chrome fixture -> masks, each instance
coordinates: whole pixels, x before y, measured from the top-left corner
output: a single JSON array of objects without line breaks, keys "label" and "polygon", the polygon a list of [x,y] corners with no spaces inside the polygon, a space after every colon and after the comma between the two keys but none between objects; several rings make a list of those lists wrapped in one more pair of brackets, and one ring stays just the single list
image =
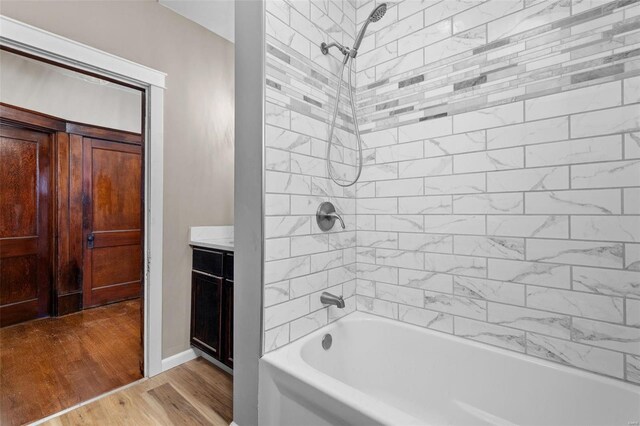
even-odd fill
[{"label": "chrome fixture", "polygon": [[326,305],[335,305],[337,308],[342,309],[345,307],[345,303],[343,297],[341,296],[336,296],[328,292],[323,292],[320,297],[321,303],[325,304]]},{"label": "chrome fixture", "polygon": [[322,341],[322,345],[323,349],[328,350],[332,345],[332,338],[331,334],[325,334],[323,337]]},{"label": "chrome fixture", "polygon": [[[320,46],[321,51],[324,55],[328,54],[331,47],[336,47],[344,56],[340,73],[340,78],[337,89],[336,96],[336,100],[331,123],[328,141],[327,154],[327,169],[329,177],[338,185],[342,187],[348,187],[354,185],[358,180],[362,172],[363,163],[362,144],[358,124],[352,85],[352,70],[353,62],[358,53],[358,50],[363,39],[369,23],[378,21],[385,15],[387,8],[386,3],[382,3],[373,10],[361,28],[351,49],[350,49],[336,42],[328,43],[322,42]],[[357,144],[358,156],[358,165],[355,180],[345,183],[338,181],[334,173],[331,158],[331,153],[333,142],[333,133],[334,133],[339,101],[343,83],[343,77],[345,66],[349,61],[348,76],[348,85],[350,105],[352,113]]]},{"label": "chrome fixture", "polygon": [[336,219],[340,222],[342,229],[345,229],[345,224],[342,218],[336,211],[334,205],[330,202],[322,202],[318,208],[316,215],[316,220],[319,227],[322,231],[328,231],[332,229],[335,223]]}]

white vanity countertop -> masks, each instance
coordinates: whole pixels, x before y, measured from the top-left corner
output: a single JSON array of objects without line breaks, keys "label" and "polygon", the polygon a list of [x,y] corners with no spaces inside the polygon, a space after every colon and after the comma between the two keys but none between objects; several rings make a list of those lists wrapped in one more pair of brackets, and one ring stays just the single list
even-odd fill
[{"label": "white vanity countertop", "polygon": [[234,251],[234,225],[229,226],[206,226],[190,227],[190,245],[194,246],[217,249],[230,251]]}]

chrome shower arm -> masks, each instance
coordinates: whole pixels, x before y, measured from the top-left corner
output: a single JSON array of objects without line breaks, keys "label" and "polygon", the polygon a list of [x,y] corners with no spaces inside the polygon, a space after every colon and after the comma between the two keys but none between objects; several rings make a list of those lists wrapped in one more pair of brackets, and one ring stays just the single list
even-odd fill
[{"label": "chrome shower arm", "polygon": [[340,52],[344,55],[346,56],[350,54],[350,49],[336,42],[333,42],[328,44],[324,42],[322,42],[320,46],[321,50],[321,52],[325,55],[329,54],[329,49],[333,47],[337,47]]}]

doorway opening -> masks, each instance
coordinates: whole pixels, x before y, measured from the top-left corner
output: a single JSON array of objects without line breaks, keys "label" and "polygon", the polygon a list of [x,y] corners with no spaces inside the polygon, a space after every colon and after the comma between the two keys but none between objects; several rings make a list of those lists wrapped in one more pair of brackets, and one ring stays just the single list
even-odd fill
[{"label": "doorway opening", "polygon": [[3,47],[1,51],[3,67],[0,115],[0,349],[2,396],[2,424],[22,424],[42,418],[144,377],[144,294],[145,154],[144,150],[145,90],[25,55]]}]

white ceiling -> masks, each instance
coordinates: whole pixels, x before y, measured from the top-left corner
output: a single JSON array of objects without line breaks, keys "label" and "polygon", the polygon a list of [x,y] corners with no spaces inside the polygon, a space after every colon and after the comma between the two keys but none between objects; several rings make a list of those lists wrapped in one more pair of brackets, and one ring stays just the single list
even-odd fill
[{"label": "white ceiling", "polygon": [[193,21],[228,40],[234,43],[234,17],[235,7],[234,0],[158,0],[160,4]]}]

